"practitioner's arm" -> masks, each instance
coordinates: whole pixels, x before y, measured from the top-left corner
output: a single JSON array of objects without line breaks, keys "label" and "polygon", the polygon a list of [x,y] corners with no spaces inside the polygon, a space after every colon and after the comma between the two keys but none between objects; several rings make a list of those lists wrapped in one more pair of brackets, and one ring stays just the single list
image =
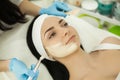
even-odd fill
[{"label": "practitioner's arm", "polygon": [[10,71],[9,70],[9,66],[10,60],[0,60],[0,72]]}]

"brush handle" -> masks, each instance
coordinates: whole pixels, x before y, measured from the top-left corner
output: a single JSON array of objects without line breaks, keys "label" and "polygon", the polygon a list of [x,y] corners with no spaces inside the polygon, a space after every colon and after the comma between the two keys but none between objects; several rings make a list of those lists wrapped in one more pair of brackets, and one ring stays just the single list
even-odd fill
[{"label": "brush handle", "polygon": [[[44,58],[45,57],[41,56],[38,61],[33,71],[35,73],[38,69],[40,65],[41,62]],[[29,75],[28,80],[32,80],[32,77],[30,76]]]}]

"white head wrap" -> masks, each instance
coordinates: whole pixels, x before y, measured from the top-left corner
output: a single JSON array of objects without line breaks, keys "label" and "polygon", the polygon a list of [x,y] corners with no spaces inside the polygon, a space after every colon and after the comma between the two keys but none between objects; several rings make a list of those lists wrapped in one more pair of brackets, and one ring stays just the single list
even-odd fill
[{"label": "white head wrap", "polygon": [[[41,28],[43,23],[46,18],[51,17],[55,17],[55,16],[44,14],[40,16],[34,21],[32,32],[32,37],[33,43],[36,49],[39,53],[39,54],[47,59],[52,60],[54,59],[49,58],[49,57],[46,52],[43,46],[43,44],[41,38]],[[60,18],[61,18],[61,17],[60,16]]]}]

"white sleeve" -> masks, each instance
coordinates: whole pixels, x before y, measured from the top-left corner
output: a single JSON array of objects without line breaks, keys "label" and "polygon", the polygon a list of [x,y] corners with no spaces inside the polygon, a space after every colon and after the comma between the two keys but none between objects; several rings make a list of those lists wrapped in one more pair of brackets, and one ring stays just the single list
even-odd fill
[{"label": "white sleeve", "polygon": [[10,0],[10,1],[18,6],[20,5],[20,3],[24,0]]}]

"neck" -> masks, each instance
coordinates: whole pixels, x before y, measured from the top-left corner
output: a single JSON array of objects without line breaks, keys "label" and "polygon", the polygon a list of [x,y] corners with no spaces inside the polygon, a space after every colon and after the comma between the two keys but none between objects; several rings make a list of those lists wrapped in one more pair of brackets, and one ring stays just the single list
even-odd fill
[{"label": "neck", "polygon": [[59,61],[64,64],[67,68],[70,74],[70,76],[74,77],[74,79],[72,80],[78,80],[76,78],[80,77],[81,75],[81,77],[85,76],[88,72],[90,70],[92,69],[90,68],[94,68],[94,63],[93,65],[94,61],[90,55],[86,53],[82,50],[79,50],[77,51],[71,55],[66,58],[62,60]]}]

